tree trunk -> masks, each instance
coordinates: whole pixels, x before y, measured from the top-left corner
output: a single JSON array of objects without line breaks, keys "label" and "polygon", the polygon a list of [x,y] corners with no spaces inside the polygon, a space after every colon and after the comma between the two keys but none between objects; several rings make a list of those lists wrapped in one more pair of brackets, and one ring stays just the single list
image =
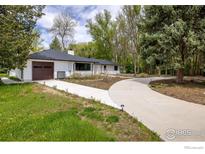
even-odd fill
[{"label": "tree trunk", "polygon": [[156,66],[156,71],[154,73],[159,75],[157,76],[161,76],[161,71],[160,66]]},{"label": "tree trunk", "polygon": [[138,54],[137,58],[138,60],[137,64],[138,62],[137,71],[138,75],[140,72],[140,59]]},{"label": "tree trunk", "polygon": [[136,70],[136,63],[134,63],[134,75],[135,77],[137,73]]},{"label": "tree trunk", "polygon": [[136,65],[136,54],[134,52],[133,56],[133,60],[134,68],[134,76],[136,77],[137,72],[136,71],[137,66]]},{"label": "tree trunk", "polygon": [[176,82],[179,83],[183,83],[184,73],[184,69],[183,68],[179,68],[177,71]]},{"label": "tree trunk", "polygon": [[62,45],[64,52],[66,50],[65,47],[64,40],[62,36],[61,39]]},{"label": "tree trunk", "polygon": [[165,67],[165,74],[167,77],[168,74],[168,70],[166,65]]}]

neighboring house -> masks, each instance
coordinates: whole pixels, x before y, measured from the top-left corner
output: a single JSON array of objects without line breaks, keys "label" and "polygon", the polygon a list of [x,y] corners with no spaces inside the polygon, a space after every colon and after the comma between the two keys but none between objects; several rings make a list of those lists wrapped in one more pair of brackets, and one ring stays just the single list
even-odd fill
[{"label": "neighboring house", "polygon": [[120,74],[118,65],[110,61],[91,58],[87,58],[83,57],[75,56],[73,51],[63,52],[58,51],[49,49],[51,50],[46,50],[29,55],[26,66],[23,70],[18,69],[12,70],[9,72],[10,76],[15,76],[20,79],[26,81],[38,80],[55,79],[65,78],[70,76],[74,74],[78,74],[82,76],[102,74]]}]

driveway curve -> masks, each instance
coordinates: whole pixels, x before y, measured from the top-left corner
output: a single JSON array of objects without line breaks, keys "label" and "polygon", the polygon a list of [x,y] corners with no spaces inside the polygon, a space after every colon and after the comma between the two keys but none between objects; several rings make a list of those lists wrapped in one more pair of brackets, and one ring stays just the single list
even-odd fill
[{"label": "driveway curve", "polygon": [[131,115],[135,117],[149,128],[159,134],[162,139],[166,141],[205,141],[205,106],[188,102],[171,97],[164,95],[150,89],[148,85],[150,81],[156,80],[165,79],[160,77],[153,77],[151,78],[139,78],[131,79],[120,81],[114,84],[109,90],[109,94],[111,98],[115,103],[119,105],[124,104],[124,110]]}]

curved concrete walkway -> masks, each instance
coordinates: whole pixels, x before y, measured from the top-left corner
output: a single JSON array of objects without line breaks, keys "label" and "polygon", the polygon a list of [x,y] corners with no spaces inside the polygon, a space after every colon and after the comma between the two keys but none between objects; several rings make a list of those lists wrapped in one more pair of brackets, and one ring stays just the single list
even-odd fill
[{"label": "curved concrete walkway", "polygon": [[109,89],[109,93],[111,98],[115,103],[119,105],[123,104],[125,105],[124,109],[130,114],[135,117],[149,128],[154,131],[158,133],[163,140],[170,141],[174,140],[175,141],[205,141],[205,106],[188,102],[170,97],[159,93],[152,90],[148,87],[148,83],[153,80],[164,79],[162,78],[156,77],[152,78],[136,79],[138,78],[125,80],[116,83]]}]

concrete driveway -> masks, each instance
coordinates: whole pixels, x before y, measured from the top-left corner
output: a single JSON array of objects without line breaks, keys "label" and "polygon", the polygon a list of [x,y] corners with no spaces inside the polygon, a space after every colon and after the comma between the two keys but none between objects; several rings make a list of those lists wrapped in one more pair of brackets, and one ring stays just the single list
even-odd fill
[{"label": "concrete driveway", "polygon": [[146,125],[147,127],[156,132],[161,136],[161,138],[167,141],[205,141],[205,106],[188,102],[170,97],[159,93],[152,90],[148,87],[148,83],[153,80],[163,79],[155,77],[156,78],[132,79],[124,80],[116,83],[109,89],[109,93],[111,98],[115,103],[119,105],[124,104],[125,106],[125,110],[130,114]]},{"label": "concrete driveway", "polygon": [[119,106],[112,101],[109,96],[109,92],[106,90],[99,89],[90,87],[77,84],[67,82],[58,80],[45,80],[41,81],[36,81],[40,84],[42,84],[51,87],[55,87],[57,89],[62,90],[66,92],[80,96],[85,98],[92,99],[99,101],[104,104],[117,108],[119,108]]}]

